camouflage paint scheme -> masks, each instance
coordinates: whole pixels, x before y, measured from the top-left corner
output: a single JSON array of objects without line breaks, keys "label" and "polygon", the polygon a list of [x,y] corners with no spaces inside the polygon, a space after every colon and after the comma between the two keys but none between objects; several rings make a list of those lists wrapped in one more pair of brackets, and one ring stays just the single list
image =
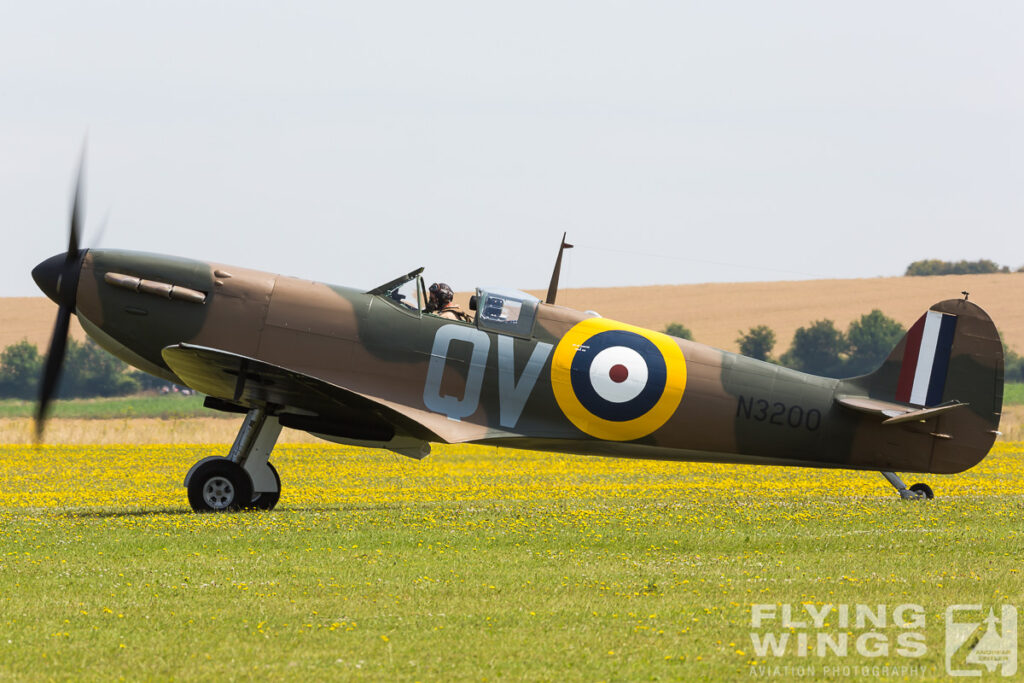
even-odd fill
[{"label": "camouflage paint scheme", "polygon": [[[536,302],[533,327],[508,334],[471,323],[441,319],[383,295],[191,259],[95,248],[84,253],[77,291],[77,315],[88,333],[115,355],[149,373],[193,387],[214,398],[213,407],[240,411],[263,406],[283,423],[344,442],[380,446],[420,457],[428,451],[409,447],[423,442],[472,443],[582,454],[678,460],[951,473],[971,468],[987,454],[997,434],[1002,400],[1003,349],[993,323],[979,306],[964,300],[942,301],[930,310],[957,316],[940,407],[935,410],[894,400],[909,339],[903,339],[876,373],[847,380],[821,378],[563,307]],[[206,294],[202,303],[133,290],[110,283],[108,274],[144,279]],[[626,366],[648,378],[643,395],[624,401],[605,401],[626,385]],[[597,351],[603,344],[615,349],[601,362]],[[625,359],[606,373],[599,364]],[[623,405],[637,413],[622,416]],[[905,414],[909,419],[882,424]]]}]

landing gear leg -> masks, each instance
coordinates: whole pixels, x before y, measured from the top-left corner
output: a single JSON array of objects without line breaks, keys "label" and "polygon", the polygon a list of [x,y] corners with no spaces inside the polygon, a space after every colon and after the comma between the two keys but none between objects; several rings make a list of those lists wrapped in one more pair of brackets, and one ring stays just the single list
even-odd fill
[{"label": "landing gear leg", "polygon": [[280,480],[275,468],[268,461],[282,428],[277,417],[267,415],[266,408],[257,408],[249,411],[226,458],[211,456],[196,463],[190,470],[185,479],[190,504],[195,512],[216,511],[231,509],[259,509],[270,510],[276,505],[280,494]]},{"label": "landing gear leg", "polygon": [[906,486],[901,478],[893,472],[887,471],[880,472],[886,479],[898,492],[901,498],[905,500],[916,500],[933,499],[934,495],[933,491],[927,484],[917,483],[908,488]]},{"label": "landing gear leg", "polygon": [[265,409],[260,408],[249,411],[226,459],[239,464],[249,475],[253,483],[253,499],[241,506],[245,508],[269,510],[275,506],[280,496],[280,479],[274,467],[268,461],[282,429],[277,417],[268,416]]}]

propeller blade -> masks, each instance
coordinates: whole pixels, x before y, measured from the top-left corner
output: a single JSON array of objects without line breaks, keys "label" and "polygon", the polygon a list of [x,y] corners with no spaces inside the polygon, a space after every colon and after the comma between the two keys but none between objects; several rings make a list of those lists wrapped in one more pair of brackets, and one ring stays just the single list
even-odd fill
[{"label": "propeller blade", "polygon": [[83,182],[85,158],[85,147],[83,146],[77,175],[72,204],[72,208],[69,233],[69,241],[66,260],[66,264],[70,265],[78,258],[79,252],[79,237],[81,233],[82,200]]},{"label": "propeller blade", "polygon": [[40,396],[35,417],[36,442],[42,439],[48,407],[56,391],[65,353],[72,309],[62,305],[59,309],[54,329],[47,352],[42,380],[40,386]]},{"label": "propeller blade", "polygon": [[108,226],[111,212],[111,208],[108,208],[103,219],[94,231],[94,236],[91,236],[89,242],[93,246],[90,248],[97,248],[102,244],[105,233]]},{"label": "propeller blade", "polygon": [[81,265],[80,237],[83,212],[83,203],[85,148],[83,144],[73,195],[70,220],[68,246],[65,256],[64,266],[57,283],[58,313],[44,363],[43,376],[40,385],[40,394],[35,416],[36,443],[42,440],[48,408],[56,393],[66,350],[71,316],[74,312],[76,306],[78,275],[77,270]]}]

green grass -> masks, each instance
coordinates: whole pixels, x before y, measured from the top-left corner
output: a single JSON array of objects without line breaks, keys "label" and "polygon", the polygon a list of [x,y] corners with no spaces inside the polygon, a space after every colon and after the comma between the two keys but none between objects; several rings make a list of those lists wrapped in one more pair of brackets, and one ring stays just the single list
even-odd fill
[{"label": "green grass", "polygon": [[1004,405],[1019,405],[1024,404],[1024,383],[1016,382],[1004,384]]},{"label": "green grass", "polygon": [[[228,414],[203,408],[203,397],[199,395],[185,396],[176,393],[166,395],[143,395],[107,398],[57,400],[53,402],[50,416],[59,418],[104,419],[132,417],[171,419],[175,418],[228,416]],[[36,402],[13,399],[1,399],[0,404],[0,418],[18,418],[33,417]]]},{"label": "green grass", "polygon": [[[914,680],[944,679],[942,614],[949,604],[980,602],[988,606],[1022,602],[1021,514],[1024,504],[1017,451],[996,455],[992,467],[954,478],[928,477],[940,496],[931,502],[901,502],[877,475],[768,468],[663,464],[498,452],[492,457],[442,450],[421,463],[351,449],[285,448],[275,456],[286,489],[275,512],[196,516],[184,509],[180,472],[213,449],[115,448],[43,451],[44,463],[6,476],[29,493],[31,480],[66,477],[80,505],[45,507],[0,506],[0,678],[258,679],[481,680],[751,680],[758,666],[815,665],[818,672],[804,680],[847,678],[824,675],[823,664],[921,666]],[[922,605],[927,651],[923,657],[756,657],[751,650],[752,603],[812,604]],[[148,458],[153,498],[177,503],[131,503],[134,464],[118,474],[119,460]],[[901,630],[889,623],[883,628],[850,628],[855,636],[874,630],[894,645]],[[126,504],[98,508],[90,504],[91,487]],[[785,632],[776,621],[762,631]],[[833,619],[825,632],[840,632]]]}]

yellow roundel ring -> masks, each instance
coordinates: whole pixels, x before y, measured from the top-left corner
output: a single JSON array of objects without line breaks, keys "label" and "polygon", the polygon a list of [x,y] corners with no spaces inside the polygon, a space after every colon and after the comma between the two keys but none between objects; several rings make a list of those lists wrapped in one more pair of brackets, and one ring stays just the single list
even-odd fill
[{"label": "yellow roundel ring", "polygon": [[575,426],[588,435],[604,440],[621,441],[635,440],[650,434],[665,424],[676,411],[685,389],[687,375],[685,358],[677,342],[667,335],[642,328],[601,318],[589,318],[576,324],[559,341],[552,356],[551,377],[553,392],[560,409]]}]

